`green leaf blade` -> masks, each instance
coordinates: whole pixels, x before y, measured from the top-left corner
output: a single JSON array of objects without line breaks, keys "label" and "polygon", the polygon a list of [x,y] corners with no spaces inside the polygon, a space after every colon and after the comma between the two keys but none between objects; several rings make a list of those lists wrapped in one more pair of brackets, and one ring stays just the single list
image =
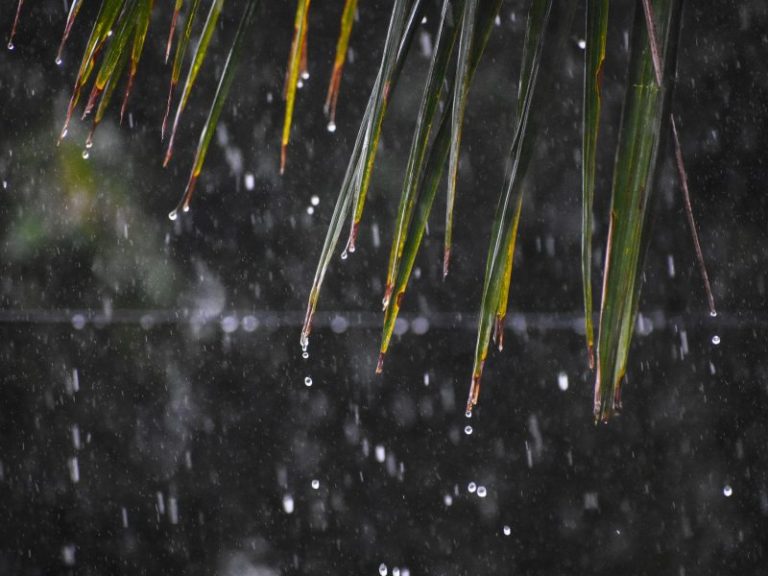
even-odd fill
[{"label": "green leaf blade", "polygon": [[601,96],[603,68],[605,57],[607,37],[609,0],[588,0],[586,12],[586,43],[584,85],[582,138],[582,221],[581,260],[586,339],[589,367],[594,368],[594,342],[592,276],[593,205],[594,201],[596,166],[596,155],[602,100]]}]

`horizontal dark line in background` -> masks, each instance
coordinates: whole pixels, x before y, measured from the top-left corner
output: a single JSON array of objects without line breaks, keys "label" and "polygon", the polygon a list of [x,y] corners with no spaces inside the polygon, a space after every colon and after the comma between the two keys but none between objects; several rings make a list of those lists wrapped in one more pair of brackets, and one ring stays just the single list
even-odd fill
[{"label": "horizontal dark line in background", "polygon": [[[112,325],[138,325],[147,329],[160,325],[195,325],[218,324],[224,332],[267,330],[283,328],[301,328],[304,318],[304,311],[253,310],[159,309],[150,310],[130,309],[103,310],[83,309],[45,309],[23,310],[0,309],[0,324],[71,324],[76,330],[90,326],[100,328]],[[669,326],[707,324],[713,327],[738,327],[768,325],[768,314],[749,311],[724,313],[712,319],[705,310],[694,314],[669,314],[660,310],[642,312],[638,321],[638,332],[642,334]],[[522,333],[528,329],[543,330],[563,330],[583,333],[583,314],[572,312],[509,313],[506,322],[507,329]],[[395,332],[401,334],[405,332],[424,333],[431,329],[460,329],[475,330],[477,326],[477,314],[456,312],[452,313],[432,313],[428,315],[402,314]],[[336,311],[332,312],[318,312],[313,323],[314,329],[330,328],[340,334],[350,328],[381,328],[382,313],[355,311]]]}]

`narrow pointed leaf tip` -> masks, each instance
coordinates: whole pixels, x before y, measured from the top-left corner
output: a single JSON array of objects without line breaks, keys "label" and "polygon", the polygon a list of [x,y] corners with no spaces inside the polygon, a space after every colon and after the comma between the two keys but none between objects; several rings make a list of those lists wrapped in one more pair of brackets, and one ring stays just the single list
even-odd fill
[{"label": "narrow pointed leaf tip", "polygon": [[443,267],[443,279],[448,275],[450,258],[453,226],[453,211],[455,202],[456,186],[459,158],[459,154],[463,122],[470,84],[469,61],[474,38],[479,0],[465,0],[458,48],[457,77],[454,87],[454,93],[452,111],[452,133],[448,175]]},{"label": "narrow pointed leaf tip", "polygon": [[357,5],[357,0],[345,0],[345,4],[342,15],[339,37],[337,42],[336,51],[332,73],[324,106],[324,112],[328,118],[328,126],[330,131],[335,126],[336,110],[342,75],[347,53]]},{"label": "narrow pointed leaf tip", "polygon": [[281,142],[280,165],[280,175],[284,174],[287,158],[287,147],[289,143],[297,88],[302,68],[306,69],[306,40],[308,24],[308,16],[311,0],[298,0],[294,25],[294,33],[291,46],[285,88],[285,99],[286,103],[284,121]]}]

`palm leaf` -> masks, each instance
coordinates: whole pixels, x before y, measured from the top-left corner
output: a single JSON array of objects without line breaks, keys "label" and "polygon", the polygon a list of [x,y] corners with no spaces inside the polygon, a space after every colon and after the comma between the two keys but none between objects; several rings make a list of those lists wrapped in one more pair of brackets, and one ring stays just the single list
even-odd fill
[{"label": "palm leaf", "polygon": [[291,46],[288,71],[286,77],[285,94],[286,106],[281,143],[280,174],[284,173],[286,161],[287,149],[289,142],[298,81],[302,67],[306,67],[306,56],[305,47],[307,28],[308,24],[307,19],[311,0],[298,0],[294,28],[294,34]]},{"label": "palm leaf", "polygon": [[17,8],[16,11],[12,27],[7,46],[9,50],[15,49],[14,40],[17,28],[24,2],[24,0],[18,0]]},{"label": "palm leaf", "polygon": [[475,29],[477,8],[480,0],[466,0],[462,20],[461,34],[459,42],[457,70],[457,80],[455,84],[452,111],[452,138],[449,163],[444,248],[443,277],[447,277],[449,266],[453,225],[453,210],[455,201],[456,185],[463,120],[469,89],[469,78],[468,63],[471,51]]},{"label": "palm leaf", "polygon": [[[672,130],[676,164],[682,192],[686,214],[699,268],[706,294],[710,313],[713,317],[717,315],[715,304],[699,239],[692,207],[687,175],[676,123],[674,116],[670,113],[670,122]],[[655,27],[652,4],[649,0],[643,0],[643,6],[652,59],[657,83],[661,87],[663,80],[663,73]]]},{"label": "palm leaf", "polygon": [[83,0],[73,0],[69,10],[64,32],[58,48],[56,59],[56,64],[61,64],[63,51],[64,47],[69,36],[74,22],[83,4]]},{"label": "palm leaf", "polygon": [[414,206],[421,178],[434,118],[446,79],[450,57],[461,27],[461,0],[457,4],[444,0],[441,12],[441,17],[432,58],[421,102],[405,174],[405,178],[398,208],[394,234],[390,252],[383,304],[385,311],[389,304]]},{"label": "palm leaf", "polygon": [[178,205],[169,215],[170,220],[175,220],[179,210],[188,211],[197,180],[201,172],[210,142],[230,89],[244,45],[244,41],[254,19],[254,15],[260,0],[248,0],[239,24],[222,72],[207,119],[202,130],[196,151],[192,169],[185,191]]},{"label": "palm leaf", "polygon": [[[381,372],[384,356],[387,352],[401,304],[426,227],[433,204],[436,192],[444,170],[453,138],[453,116],[446,112],[452,108],[455,93],[450,90],[451,77],[447,75],[443,80],[447,85],[444,91],[449,94],[449,99],[438,121],[433,118],[429,120],[430,125],[439,122],[439,128],[429,151],[424,168],[418,170],[419,176],[415,189],[416,203],[413,211],[414,217],[402,238],[403,243],[400,262],[393,272],[393,292],[394,297],[386,308],[377,370]],[[502,0],[492,0],[480,4],[478,21],[480,33],[479,42],[475,42],[469,55],[467,70],[467,81],[470,85],[478,66],[494,25]],[[432,90],[431,86],[434,76],[431,71],[423,94],[422,109],[428,101]],[[440,47],[437,41],[433,56],[432,70],[437,69]],[[418,120],[414,136],[414,143],[419,141],[419,133],[423,130],[422,121]],[[407,179],[402,194],[409,194]],[[418,153],[418,147],[412,146],[412,157]],[[457,21],[457,26],[466,25]]]},{"label": "palm leaf", "polygon": [[131,62],[128,79],[122,105],[121,104],[120,118],[121,124],[124,115],[134,82],[147,34],[152,12],[154,0],[139,0],[139,5],[135,27],[134,40],[131,52],[130,62]]},{"label": "palm leaf", "polygon": [[179,14],[181,9],[183,5],[184,0],[176,0],[173,14],[170,26],[168,38],[166,43],[165,58],[165,62],[167,63],[169,59],[176,27]]},{"label": "palm leaf", "polygon": [[82,88],[87,82],[95,66],[95,61],[109,35],[114,23],[124,4],[123,0],[104,0],[101,6],[95,22],[90,34],[77,75],[66,113],[65,122],[60,135],[59,142],[66,136],[73,111],[77,105]]},{"label": "palm leaf", "polygon": [[114,71],[109,77],[105,86],[93,119],[92,125],[86,140],[86,150],[92,146],[94,134],[97,127],[101,122],[115,90],[129,59],[129,51],[124,50],[121,55]]},{"label": "palm leaf", "polygon": [[182,92],[181,98],[178,104],[163,165],[166,167],[172,156],[174,141],[180,118],[186,106],[189,96],[194,85],[198,74],[206,57],[209,45],[224,4],[224,0],[213,0],[192,60],[188,72]]},{"label": "palm leaf", "polygon": [[[314,315],[325,275],[341,234],[345,220],[350,210],[354,196],[354,188],[359,181],[363,166],[364,146],[376,99],[377,84],[375,84],[369,99],[356,139],[329,225],[316,269],[308,300],[300,341],[302,348],[306,349]],[[415,32],[421,20],[425,5],[425,0],[415,0],[411,6],[406,25],[400,39],[394,66],[390,78],[390,90],[394,90],[404,63]]]},{"label": "palm leaf", "polygon": [[329,120],[328,127],[331,131],[335,130],[335,120],[336,108],[344,64],[345,62],[357,4],[357,0],[345,0],[345,5],[342,13],[340,34],[337,43],[333,69],[324,106],[324,112]]},{"label": "palm leaf", "polygon": [[[640,271],[644,252],[648,242],[648,216],[658,152],[672,84],[672,74],[666,73],[660,86],[655,76],[652,51],[642,13],[638,10],[635,15],[628,81],[613,178],[610,224],[607,243],[597,356],[597,369],[594,398],[594,412],[597,420],[605,421],[621,407],[621,383],[625,373],[628,353],[637,312],[642,281]],[[665,63],[674,64],[676,55],[677,37],[679,33],[680,0],[656,0],[656,29],[663,40],[661,55]],[[667,65],[666,70],[672,70],[675,66]]]},{"label": "palm leaf", "polygon": [[192,30],[201,0],[193,0],[192,5],[186,19],[185,26],[176,48],[172,70],[166,109],[163,120],[161,130],[161,138],[164,140],[174,92],[180,79],[183,62],[191,35]]},{"label": "palm leaf", "polygon": [[139,6],[139,0],[126,0],[116,29],[111,36],[108,44],[82,116],[84,118],[90,113],[108,81],[116,71],[118,62],[125,51],[136,23],[134,16]]},{"label": "palm leaf", "polygon": [[546,28],[551,11],[552,0],[533,0],[528,18],[519,91],[522,97],[518,99],[519,118],[510,152],[510,158],[494,221],[486,268],[482,301],[478,325],[478,334],[467,409],[468,414],[477,402],[480,388],[480,381],[493,328],[500,325],[505,310],[511,269],[510,259],[514,253],[514,248],[523,198],[523,178],[527,162],[524,157],[529,146],[528,123],[537,81]]},{"label": "palm leaf", "polygon": [[593,206],[595,185],[596,153],[601,111],[601,92],[607,33],[609,4],[608,0],[588,0],[586,11],[586,45],[583,110],[582,147],[582,233],[581,256],[586,340],[590,368],[594,367],[594,329],[593,325],[592,266]]},{"label": "palm leaf", "polygon": [[408,5],[413,4],[413,0],[395,0],[386,40],[381,64],[371,96],[373,100],[372,112],[368,119],[362,153],[360,157],[357,175],[354,185],[354,211],[352,215],[349,236],[345,251],[354,252],[357,233],[364,209],[384,118],[392,86],[392,80],[407,21]]}]

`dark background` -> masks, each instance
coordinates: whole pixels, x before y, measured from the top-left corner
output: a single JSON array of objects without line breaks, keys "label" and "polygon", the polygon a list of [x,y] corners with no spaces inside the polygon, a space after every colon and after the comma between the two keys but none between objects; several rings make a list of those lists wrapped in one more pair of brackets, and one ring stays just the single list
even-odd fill
[{"label": "dark background", "polygon": [[[765,568],[768,527],[768,391],[766,285],[768,201],[764,192],[768,107],[768,9],[763,1],[687,3],[683,15],[678,82],[674,101],[702,242],[720,315],[709,318],[669,150],[664,151],[638,333],[632,345],[623,414],[604,427],[592,424],[592,376],[586,368],[581,322],[579,164],[583,12],[577,8],[570,36],[558,54],[550,41],[542,129],[521,223],[504,352],[489,357],[479,408],[470,422],[463,417],[490,224],[511,137],[526,3],[507,1],[472,89],[463,142],[452,275],[441,281],[443,200],[438,200],[383,376],[374,376],[384,275],[395,208],[428,59],[420,48],[434,32],[436,5],[420,33],[387,117],[357,253],[331,265],[307,359],[297,345],[304,305],[339,184],[380,57],[390,3],[361,1],[342,86],[335,133],[327,132],[322,110],[343,2],[313,2],[310,15],[308,80],[298,96],[286,176],[278,176],[282,83],[292,30],[294,2],[264,2],[189,214],[173,223],[166,216],[183,190],[193,152],[242,2],[229,2],[184,120],[176,155],[169,169],[161,169],[160,128],[170,70],[161,63],[170,16],[169,3],[158,3],[132,101],[130,125],[117,127],[118,93],[87,160],[81,157],[87,126],[76,119],[61,147],[55,144],[96,3],[85,3],[60,68],[53,61],[66,14],[61,2],[26,3],[13,51],[0,50],[0,574],[378,574],[467,574],[761,574]],[[596,211],[595,263],[599,271],[606,231],[613,147],[618,131],[633,2],[617,0],[612,7]],[[0,11],[3,34],[10,30],[15,4]]]}]

